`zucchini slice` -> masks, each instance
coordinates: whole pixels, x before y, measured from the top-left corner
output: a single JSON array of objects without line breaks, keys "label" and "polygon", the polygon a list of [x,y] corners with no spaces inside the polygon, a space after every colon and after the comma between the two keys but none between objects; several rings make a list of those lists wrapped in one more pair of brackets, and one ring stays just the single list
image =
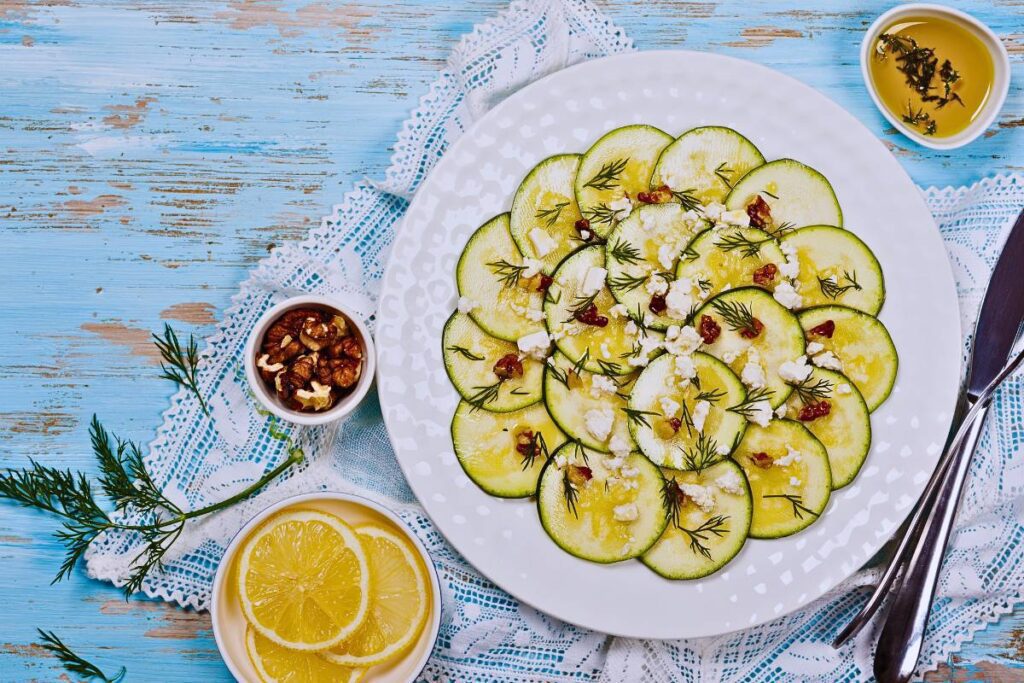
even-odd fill
[{"label": "zucchini slice", "polygon": [[[721,361],[704,353],[696,352],[691,357],[697,373],[694,381],[681,381],[676,371],[676,357],[668,353],[656,358],[643,370],[633,387],[629,401],[629,429],[642,452],[657,465],[683,470],[702,468],[727,457],[741,437],[747,421],[742,415],[726,409],[744,402],[745,390],[738,377]],[[701,403],[710,404],[698,408]]]},{"label": "zucchini slice", "polygon": [[[764,387],[748,392],[747,401],[754,401],[758,398],[767,399],[772,408],[776,408],[788,398],[792,388],[780,376],[778,370],[783,363],[797,359],[805,353],[804,333],[795,315],[776,301],[769,293],[755,286],[730,290],[709,301],[694,316],[694,325],[699,328],[705,315],[718,325],[721,331],[717,339],[711,344],[704,344],[702,350],[722,360],[741,378],[746,365],[755,360],[761,367],[765,378]],[[743,334],[750,334],[753,329],[750,322],[752,317],[764,327],[752,338],[745,338]],[[757,351],[752,359],[750,349]]]},{"label": "zucchini slice", "polygon": [[455,453],[466,475],[483,490],[494,497],[519,498],[535,495],[538,478],[549,455],[565,442],[565,435],[551,419],[542,402],[519,410],[503,413],[476,410],[468,403],[461,401],[453,418],[451,429]]},{"label": "zucchini slice", "polygon": [[703,204],[723,201],[734,184],[751,170],[765,163],[763,155],[747,138],[730,128],[718,126],[704,126],[689,130],[664,149],[652,173],[651,188],[665,185],[678,192],[686,191]]},{"label": "zucchini slice", "polygon": [[771,280],[761,284],[755,281],[754,274],[768,264],[781,265],[785,260],[776,238],[757,228],[727,227],[719,229],[709,229],[698,234],[682,252],[676,271],[676,278],[687,278],[698,284],[705,296],[712,297],[735,287],[757,286],[772,292],[775,285],[782,281],[777,272]]},{"label": "zucchini slice", "polygon": [[726,199],[725,204],[728,210],[744,209],[760,195],[770,208],[771,225],[767,228],[769,232],[777,233],[787,228],[798,228],[814,225],[832,225],[842,227],[843,221],[842,212],[832,186],[820,172],[793,159],[780,159],[755,168],[736,183]]},{"label": "zucchini slice", "polygon": [[881,267],[873,253],[862,240],[848,230],[831,226],[821,225],[807,227],[788,233],[781,238],[781,244],[793,251],[799,265],[798,289],[803,299],[804,307],[832,304],[841,304],[876,316],[884,303],[885,289]]},{"label": "zucchini slice", "polygon": [[[609,444],[617,437],[634,447],[626,417],[627,399],[635,376],[607,377],[577,367],[563,354],[556,351],[548,362],[544,378],[544,402],[552,418],[569,437],[596,451],[606,452],[610,449]],[[606,438],[600,441],[587,427],[587,414],[592,411],[610,411],[614,417],[613,425]],[[617,385],[616,389],[610,390],[609,379]]]},{"label": "zucchini slice", "polygon": [[[854,383],[866,402],[869,411],[873,412],[888,398],[895,383],[898,370],[898,354],[887,329],[878,319],[854,309],[836,305],[809,308],[799,314],[800,323],[806,333],[808,342],[817,342],[823,345],[825,351],[831,351],[842,365],[832,369],[839,370]],[[815,328],[827,327],[830,320],[835,328],[830,337],[816,332]],[[810,360],[817,365],[820,360],[817,355]]]},{"label": "zucchini slice", "polygon": [[523,373],[521,377],[501,381],[493,371],[497,361],[507,355],[518,355],[518,348],[516,344],[489,336],[467,315],[456,311],[446,322],[442,337],[442,349],[445,368],[452,383],[463,399],[475,407],[495,412],[508,412],[521,409],[541,400],[544,363],[529,357],[522,358]]},{"label": "zucchini slice", "polygon": [[513,343],[521,337],[544,329],[542,308],[543,292],[539,290],[539,275],[526,279],[523,275],[526,268],[509,232],[509,214],[505,213],[495,217],[480,227],[470,238],[459,259],[456,272],[457,285],[460,295],[471,300],[474,305],[468,314],[487,334]]},{"label": "zucchini slice", "polygon": [[813,523],[825,509],[831,495],[832,485],[828,456],[825,448],[805,426],[792,420],[773,420],[766,428],[751,424],[733,456],[743,469],[751,489],[753,513],[749,536],[756,538],[779,538],[798,532]]},{"label": "zucchini slice", "polygon": [[646,325],[654,329],[665,329],[672,324],[682,324],[694,300],[702,300],[707,296],[693,280],[688,288],[681,282],[686,292],[684,310],[672,316],[670,310],[657,314],[650,306],[654,292],[648,287],[657,286],[664,288],[671,287],[679,255],[696,231],[704,226],[704,221],[686,212],[677,203],[641,205],[614,228],[608,237],[605,250],[608,273],[608,287],[617,301],[625,306],[635,320],[646,319]]},{"label": "zucchini slice", "polygon": [[608,234],[617,221],[614,202],[628,196],[635,203],[637,193],[648,189],[653,169],[663,149],[673,141],[672,136],[653,126],[637,124],[613,129],[597,140],[583,156],[574,184],[576,199],[583,217],[589,221],[592,229],[602,237]]},{"label": "zucchini slice", "polygon": [[538,511],[543,528],[556,544],[574,556],[599,563],[612,563],[641,556],[660,537],[667,523],[667,512],[661,501],[661,490],[665,482],[659,469],[639,453],[633,453],[623,458],[611,458],[583,447],[573,442],[567,442],[549,459],[540,477],[537,494]]},{"label": "zucchini slice", "polygon": [[[743,546],[748,536],[752,517],[752,508],[750,488],[741,468],[731,460],[726,460],[701,471],[682,472],[668,469],[661,470],[667,484],[663,499],[672,495],[677,502],[669,516],[669,523],[661,537],[640,559],[643,563],[661,576],[671,579],[696,579],[712,574],[732,560]],[[695,491],[692,487],[704,487],[714,500],[713,507],[704,510],[686,491]]]},{"label": "zucchini slice", "polygon": [[[593,294],[587,294],[584,288],[589,274],[605,267],[604,246],[594,245],[579,250],[567,257],[556,269],[545,302],[545,311],[548,329],[558,348],[573,363],[589,371],[609,375],[622,375],[632,373],[660,351],[661,333],[638,326],[626,315],[611,311],[617,303],[604,282]],[[602,326],[583,323],[576,318],[576,313],[595,305],[598,316],[608,321]]]},{"label": "zucchini slice", "polygon": [[519,250],[524,256],[540,260],[544,265],[543,272],[549,275],[564,257],[580,245],[579,236],[575,224],[581,217],[574,195],[573,186],[581,156],[577,154],[563,154],[550,157],[542,161],[528,173],[517,190],[512,203],[510,219],[510,233]]},{"label": "zucchini slice", "polygon": [[839,489],[851,483],[860,470],[869,452],[871,441],[871,430],[870,415],[865,401],[853,383],[840,373],[815,367],[806,381],[797,385],[788,402],[788,417],[795,419],[806,404],[828,401],[830,409],[828,414],[803,423],[827,450],[832,476],[832,489]]}]

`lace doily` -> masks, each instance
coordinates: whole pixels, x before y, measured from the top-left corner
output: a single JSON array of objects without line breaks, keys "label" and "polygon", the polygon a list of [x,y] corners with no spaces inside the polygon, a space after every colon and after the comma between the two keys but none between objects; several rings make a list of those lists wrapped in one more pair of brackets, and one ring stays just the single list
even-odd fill
[{"label": "lace doily", "polygon": [[[525,84],[578,61],[633,49],[630,40],[587,0],[517,0],[502,14],[479,26],[456,47],[439,77],[403,126],[384,182],[360,182],[303,242],[277,249],[252,271],[204,351],[200,387],[209,400],[213,418],[206,418],[188,392],[177,392],[147,453],[147,466],[175,502],[188,509],[203,506],[242,490],[285,457],[285,443],[269,435],[268,418],[255,409],[240,362],[247,333],[264,310],[287,296],[310,291],[338,296],[371,323],[385,255],[413,192],[449,144],[498,101]],[[430,524],[404,482],[385,433],[374,394],[340,427],[294,431],[293,436],[307,454],[307,461],[249,501],[189,525],[173,549],[162,572],[147,577],[142,590],[148,595],[197,609],[207,609],[216,565],[232,535],[257,511],[286,496],[317,490],[353,492],[375,498],[398,512],[429,548],[440,575],[444,596],[441,634],[424,676],[427,680],[522,681],[717,681],[862,680],[870,670],[872,633],[837,652],[828,644],[867,596],[853,587],[871,582],[872,570],[864,570],[810,607],[758,628],[710,639],[658,643],[617,639],[564,624],[515,601],[469,567]],[[921,668],[925,671],[1022,600],[1019,587],[1024,585],[1024,463],[1018,456],[1024,436],[1024,384],[1015,379],[998,396],[978,452],[936,602]],[[970,329],[1001,241],[1024,199],[1024,178],[999,176],[966,188],[929,189],[925,195],[939,223],[955,269],[965,329]],[[86,554],[89,576],[123,585],[141,539],[128,533],[101,537]]]}]

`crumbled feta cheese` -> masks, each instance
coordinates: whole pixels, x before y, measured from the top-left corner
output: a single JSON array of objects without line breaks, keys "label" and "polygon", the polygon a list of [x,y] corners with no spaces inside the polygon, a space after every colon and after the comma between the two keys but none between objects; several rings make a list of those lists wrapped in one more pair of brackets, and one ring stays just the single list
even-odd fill
[{"label": "crumbled feta cheese", "polygon": [[775,416],[779,419],[783,419],[787,417],[788,411],[788,404],[784,403],[775,409]]},{"label": "crumbled feta cheese", "polygon": [[785,467],[797,462],[802,462],[802,456],[800,452],[794,449],[788,443],[786,446],[787,450],[787,454],[779,458],[775,459],[773,464],[780,467]]},{"label": "crumbled feta cheese", "polygon": [[665,295],[669,289],[668,283],[660,276],[656,274],[652,274],[648,278],[645,284],[645,289],[647,293],[653,296],[658,295]]},{"label": "crumbled feta cheese", "polygon": [[780,245],[780,250],[788,257],[797,256],[797,249],[791,243],[787,242],[782,242]]},{"label": "crumbled feta cheese", "polygon": [[679,403],[670,397],[666,396],[661,396],[659,402],[662,412],[665,417],[673,417],[677,414],[681,407]]},{"label": "crumbled feta cheese", "polygon": [[642,354],[639,355],[631,356],[627,359],[627,364],[631,367],[645,367],[651,361],[648,357]]},{"label": "crumbled feta cheese", "polygon": [[733,468],[729,468],[721,475],[715,479],[715,485],[721,490],[726,493],[737,495],[742,494],[744,490],[741,477]]},{"label": "crumbled feta cheese", "polygon": [[776,301],[788,309],[794,309],[802,306],[803,302],[802,296],[796,291],[791,283],[784,281],[778,284],[773,292],[773,296]]},{"label": "crumbled feta cheese", "polygon": [[629,335],[634,336],[639,335],[640,330],[634,320],[628,320],[624,327],[624,332]]},{"label": "crumbled feta cheese", "polygon": [[716,450],[716,454],[722,456],[728,456],[731,452],[731,447],[724,443],[717,445]]},{"label": "crumbled feta cheese", "polygon": [[560,322],[552,327],[550,337],[552,341],[557,341],[567,336],[574,335],[575,331],[568,323]]},{"label": "crumbled feta cheese", "polygon": [[[615,456],[604,459],[603,463],[606,469],[610,471],[617,471],[625,464],[625,458],[621,456]],[[608,477],[609,481],[613,480],[617,481],[618,477]]]},{"label": "crumbled feta cheese", "polygon": [[628,316],[629,311],[625,305],[619,303],[612,306],[609,310],[609,312],[613,318],[617,318],[624,317]]},{"label": "crumbled feta cheese", "polygon": [[792,279],[798,277],[800,268],[799,261],[794,249],[792,254],[787,254],[787,258],[778,266],[780,274],[786,278]]},{"label": "crumbled feta cheese", "polygon": [[689,312],[693,304],[693,300],[691,295],[692,283],[689,278],[680,278],[672,282],[665,297],[665,302],[667,306],[667,314],[672,317],[679,318],[684,318]]},{"label": "crumbled feta cheese", "polygon": [[711,407],[711,403],[705,400],[696,401],[691,417],[695,428],[698,433],[702,433],[703,431],[705,422],[709,414]]},{"label": "crumbled feta cheese", "polygon": [[460,313],[467,314],[471,312],[474,309],[478,307],[477,303],[468,297],[460,296],[458,300],[457,308]]},{"label": "crumbled feta cheese", "polygon": [[592,376],[592,382],[590,392],[595,398],[599,398],[605,395],[614,394],[618,391],[618,386],[613,379],[604,375],[596,374]]},{"label": "crumbled feta cheese", "polygon": [[542,228],[534,228],[528,234],[531,241],[538,256],[542,258],[552,251],[558,246],[556,241]]},{"label": "crumbled feta cheese", "polygon": [[633,467],[623,467],[621,470],[621,474],[623,478],[629,479],[633,479],[637,478],[640,474],[640,469]]},{"label": "crumbled feta cheese", "polygon": [[831,351],[825,351],[814,356],[811,360],[813,364],[823,368],[841,372],[843,371],[843,365],[839,358]]},{"label": "crumbled feta cheese", "polygon": [[641,214],[640,222],[642,229],[649,232],[657,228],[659,223],[656,217],[656,212],[652,212],[648,211]]},{"label": "crumbled feta cheese", "polygon": [[616,469],[621,468],[625,457],[628,456],[631,451],[631,445],[625,438],[618,434],[613,435],[609,443],[609,449],[616,456],[616,459],[620,461]]},{"label": "crumbled feta cheese", "polygon": [[651,335],[640,336],[639,343],[641,356],[648,357],[656,351],[662,348],[663,344],[661,340]]},{"label": "crumbled feta cheese", "polygon": [[702,511],[706,513],[710,512],[714,509],[715,501],[711,487],[707,487],[696,484],[687,483],[683,483],[679,485],[683,493],[695,503]]},{"label": "crumbled feta cheese", "polygon": [[541,270],[544,264],[539,260],[531,258],[525,258],[523,262],[525,268],[520,275],[525,278],[531,278],[537,275]]},{"label": "crumbled feta cheese", "polygon": [[805,381],[809,376],[812,370],[807,364],[807,356],[801,356],[793,361],[787,361],[781,364],[778,369],[778,373],[781,379],[788,383],[799,383]]},{"label": "crumbled feta cheese", "polygon": [[736,352],[728,351],[722,354],[722,359],[726,364],[731,365],[737,359],[738,355]]},{"label": "crumbled feta cheese", "polygon": [[557,454],[554,458],[555,465],[560,469],[564,469],[567,464],[567,457],[563,454]]},{"label": "crumbled feta cheese", "polygon": [[672,244],[664,243],[659,246],[658,253],[658,260],[660,265],[666,270],[671,270],[675,262],[676,250]]},{"label": "crumbled feta cheese", "polygon": [[768,400],[760,400],[749,405],[749,410],[747,416],[747,420],[762,427],[766,427],[772,419],[774,412]]},{"label": "crumbled feta cheese", "polygon": [[612,355],[607,343],[602,342],[599,348],[603,359],[610,359]]},{"label": "crumbled feta cheese", "polygon": [[797,477],[791,477],[789,481],[790,486],[797,487],[799,487],[802,483],[802,481]]},{"label": "crumbled feta cheese", "polygon": [[510,304],[511,309],[518,315],[528,320],[535,322],[539,322],[546,319],[546,315],[543,310],[519,305],[514,302]]},{"label": "crumbled feta cheese", "polygon": [[639,516],[639,511],[637,505],[633,502],[615,506],[613,510],[613,516],[616,521],[623,522],[632,522],[637,520]]},{"label": "crumbled feta cheese", "polygon": [[681,380],[692,380],[697,374],[696,368],[692,356],[686,355],[681,355],[675,357],[674,366],[675,373]]},{"label": "crumbled feta cheese", "polygon": [[806,351],[807,355],[812,356],[819,353],[824,350],[824,345],[818,342],[810,342],[806,347]]},{"label": "crumbled feta cheese", "polygon": [[749,389],[761,389],[765,387],[767,380],[764,369],[760,363],[759,358],[748,355],[748,361],[741,371],[741,380]]},{"label": "crumbled feta cheese", "polygon": [[615,215],[615,219],[619,221],[623,220],[628,216],[632,209],[632,203],[628,196],[624,196],[609,203],[609,208]]},{"label": "crumbled feta cheese", "polygon": [[720,222],[735,226],[746,227],[750,225],[750,217],[744,209],[735,209],[737,210],[726,211],[722,212],[718,219]]},{"label": "crumbled feta cheese", "polygon": [[852,394],[852,389],[849,384],[843,383],[838,385],[836,390],[838,394],[843,395]]},{"label": "crumbled feta cheese", "polygon": [[691,326],[679,327],[677,332],[673,330],[674,326],[669,328],[664,345],[665,349],[671,354],[679,356],[682,355],[688,355],[696,351],[703,342],[703,340],[699,333]]},{"label": "crumbled feta cheese", "polygon": [[583,280],[581,288],[581,293],[585,296],[589,297],[599,292],[605,284],[607,273],[607,269],[597,266],[589,268]]},{"label": "crumbled feta cheese", "polygon": [[712,202],[712,203],[702,206],[702,212],[705,217],[713,221],[717,221],[726,209],[726,207],[720,203],[716,202]]},{"label": "crumbled feta cheese", "polygon": [[520,352],[525,355],[540,360],[547,356],[548,351],[550,347],[550,339],[546,331],[541,330],[521,337],[517,341],[517,345]]},{"label": "crumbled feta cheese", "polygon": [[586,427],[589,433],[596,439],[602,442],[607,440],[612,429],[614,421],[614,412],[610,409],[591,409],[585,413],[584,418]]}]

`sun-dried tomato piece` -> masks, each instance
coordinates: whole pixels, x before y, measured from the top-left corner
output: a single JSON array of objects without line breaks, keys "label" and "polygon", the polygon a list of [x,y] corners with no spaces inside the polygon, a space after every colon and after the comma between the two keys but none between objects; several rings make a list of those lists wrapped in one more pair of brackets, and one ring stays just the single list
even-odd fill
[{"label": "sun-dried tomato piece", "polygon": [[649,310],[656,314],[661,315],[667,310],[667,304],[665,296],[660,294],[652,295],[649,305]]},{"label": "sun-dried tomato piece", "polygon": [[756,452],[758,453],[753,453],[748,456],[751,462],[756,466],[763,469],[768,469],[772,467],[774,463],[774,459],[765,452]]},{"label": "sun-dried tomato piece", "polygon": [[831,338],[835,331],[835,322],[832,320],[826,320],[826,321],[810,329],[811,334]]},{"label": "sun-dried tomato piece", "polygon": [[516,451],[521,455],[525,457],[531,457],[536,447],[536,434],[531,430],[521,430],[516,436]]},{"label": "sun-dried tomato piece", "polygon": [[758,285],[766,286],[773,282],[778,272],[778,267],[773,263],[768,263],[754,271],[753,276],[753,282]]},{"label": "sun-dried tomato piece", "polygon": [[748,326],[740,330],[740,335],[744,338],[749,339],[753,339],[759,336],[759,334],[764,330],[764,324],[759,319],[752,317],[751,319],[752,323],[752,327]]},{"label": "sun-dried tomato piece", "polygon": [[536,288],[538,292],[546,292],[550,286],[553,282],[553,277],[543,274],[539,274],[539,281]]},{"label": "sun-dried tomato piece", "polygon": [[598,327],[605,327],[609,321],[607,317],[599,314],[596,304],[591,303],[589,307],[575,314],[575,319],[582,323]]},{"label": "sun-dried tomato piece", "polygon": [[808,422],[826,416],[830,413],[831,407],[830,402],[826,400],[822,400],[816,403],[809,403],[804,405],[801,409],[798,416],[800,421]]},{"label": "sun-dried tomato piece", "polygon": [[721,333],[721,328],[717,322],[709,315],[702,315],[699,324],[699,332],[705,344],[710,344],[714,343]]},{"label": "sun-dried tomato piece", "polygon": [[517,354],[511,353],[504,356],[497,361],[493,367],[493,372],[499,379],[506,380],[508,379],[522,377],[524,372],[522,363]]},{"label": "sun-dried tomato piece", "polygon": [[568,465],[568,475],[570,482],[578,487],[583,486],[586,482],[591,480],[593,476],[591,468],[587,466],[573,465]]},{"label": "sun-dried tomato piece", "polygon": [[640,192],[636,195],[638,201],[645,204],[660,204],[668,202],[672,196],[671,190],[667,185],[663,185],[648,192]]},{"label": "sun-dried tomato piece", "polygon": [[586,217],[578,220],[573,224],[582,241],[587,242],[594,238],[595,234],[591,228],[590,221]]},{"label": "sun-dried tomato piece", "polygon": [[771,224],[771,214],[770,207],[766,201],[758,194],[755,198],[746,208],[746,212],[750,219],[750,225],[757,228],[763,229],[767,227]]}]

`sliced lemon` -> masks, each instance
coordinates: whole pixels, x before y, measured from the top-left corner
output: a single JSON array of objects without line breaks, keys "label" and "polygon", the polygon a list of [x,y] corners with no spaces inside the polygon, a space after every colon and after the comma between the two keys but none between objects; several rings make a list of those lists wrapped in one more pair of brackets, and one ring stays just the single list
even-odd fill
[{"label": "sliced lemon", "polygon": [[246,619],[262,635],[281,646],[298,650],[315,651],[335,646],[356,630],[368,614],[370,581],[367,559],[361,544],[352,528],[336,516],[317,511],[300,509],[284,511],[270,518],[252,534],[243,547],[238,559],[238,589],[241,606]]},{"label": "sliced lemon", "polygon": [[355,683],[363,678],[366,669],[348,667],[330,662],[316,652],[302,651],[282,647],[261,635],[249,625],[246,636],[246,647],[250,660],[257,671],[262,683]]},{"label": "sliced lemon", "polygon": [[393,659],[401,654],[415,642],[424,627],[431,602],[426,569],[411,542],[398,532],[388,528],[371,524],[357,527],[356,532],[367,554],[371,574],[372,595],[369,613],[362,625],[339,645],[320,654],[336,664],[351,666],[367,667]]}]

